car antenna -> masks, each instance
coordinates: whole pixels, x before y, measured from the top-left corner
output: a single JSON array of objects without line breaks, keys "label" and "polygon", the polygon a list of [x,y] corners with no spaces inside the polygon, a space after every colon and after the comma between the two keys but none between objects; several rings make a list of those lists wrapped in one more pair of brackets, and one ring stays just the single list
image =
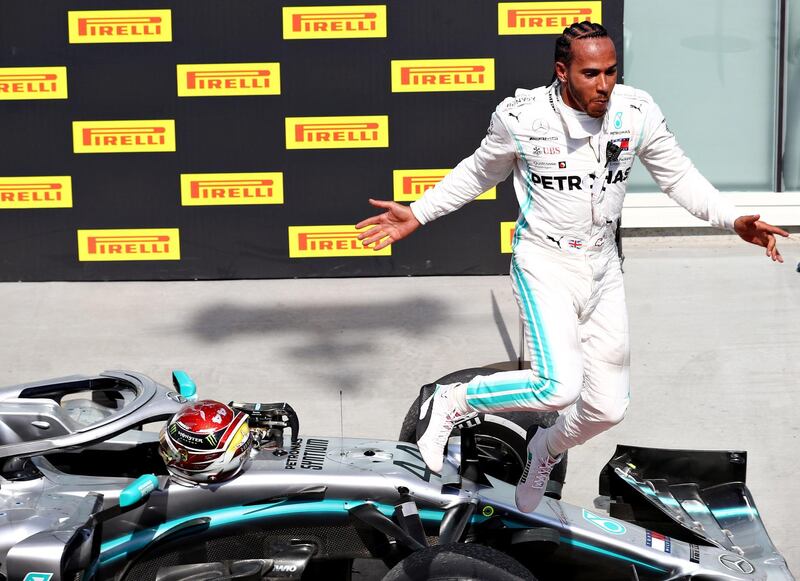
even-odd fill
[{"label": "car antenna", "polygon": [[340,406],[340,455],[345,455],[343,441],[344,437],[343,420],[343,392],[340,388],[339,392]]},{"label": "car antenna", "polygon": [[637,572],[635,564],[631,564],[632,573],[632,577],[633,581],[639,581],[639,579],[638,572]]}]

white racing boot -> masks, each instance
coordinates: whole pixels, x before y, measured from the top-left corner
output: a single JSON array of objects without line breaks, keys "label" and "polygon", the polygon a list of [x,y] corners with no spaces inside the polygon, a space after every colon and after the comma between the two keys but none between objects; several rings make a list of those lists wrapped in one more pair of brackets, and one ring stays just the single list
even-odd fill
[{"label": "white racing boot", "polygon": [[424,461],[430,470],[437,473],[441,471],[444,460],[444,449],[454,425],[465,418],[475,414],[461,412],[452,391],[463,384],[457,383],[448,385],[437,385],[434,394],[424,401],[420,407],[420,416],[417,428],[417,444]]},{"label": "white racing boot", "polygon": [[515,494],[515,499],[518,510],[528,513],[534,511],[541,501],[546,489],[550,474],[553,468],[561,459],[563,455],[554,458],[550,456],[547,446],[546,429],[539,427],[527,445],[527,461],[523,471],[522,476],[516,487]]}]

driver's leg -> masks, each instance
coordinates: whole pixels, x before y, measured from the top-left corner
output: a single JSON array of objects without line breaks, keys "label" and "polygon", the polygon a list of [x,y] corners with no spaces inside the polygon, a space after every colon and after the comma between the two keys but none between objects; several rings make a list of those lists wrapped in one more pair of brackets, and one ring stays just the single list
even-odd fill
[{"label": "driver's leg", "polygon": [[583,365],[576,310],[590,292],[591,273],[582,256],[567,255],[547,249],[529,249],[522,255],[516,253],[512,260],[511,276],[514,290],[525,326],[525,333],[531,360],[531,370],[501,372],[477,377],[466,384],[438,386],[436,393],[422,404],[417,444],[427,465],[434,471],[439,471],[443,463],[443,450],[454,423],[467,413],[475,411],[531,410],[544,411],[560,410],[572,404],[578,397],[583,382]]},{"label": "driver's leg", "polygon": [[602,285],[600,298],[591,313],[580,325],[581,339],[583,348],[585,376],[583,389],[577,402],[560,416],[556,423],[548,432],[548,445],[551,451],[558,454],[574,446],[581,444],[614,426],[622,420],[628,405],[630,394],[629,372],[630,366],[630,350],[628,320],[621,270],[612,265],[606,273]]},{"label": "driver's leg", "polygon": [[554,264],[546,260],[553,253],[544,252],[533,256],[528,252],[524,257],[516,257],[512,260],[511,275],[514,293],[524,325],[526,344],[530,359],[530,369],[495,373],[490,375],[474,377],[463,389],[468,410],[483,412],[514,411],[557,411],[569,406],[578,398],[583,378],[583,361],[576,310],[584,294],[580,275],[581,263],[573,256],[569,256],[573,263],[565,268],[562,260]]}]

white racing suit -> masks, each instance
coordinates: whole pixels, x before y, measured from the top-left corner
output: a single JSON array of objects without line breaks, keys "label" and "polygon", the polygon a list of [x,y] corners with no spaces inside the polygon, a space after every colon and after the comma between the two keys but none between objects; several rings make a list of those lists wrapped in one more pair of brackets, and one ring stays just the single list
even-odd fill
[{"label": "white racing suit", "polygon": [[410,207],[422,225],[455,210],[504,179],[512,172],[520,211],[513,238],[511,268],[513,288],[524,322],[531,369],[476,377],[455,398],[476,411],[531,410],[550,411],[567,409],[548,433],[547,446],[554,456],[612,427],[622,419],[629,401],[629,334],[623,282],[614,236],[634,155],[638,156],[663,191],[695,216],[732,231],[737,212],[699,172],[677,144],[660,109],[646,92],[616,84],[605,116],[599,120],[569,108],[561,101],[558,81],[551,86],[517,91],[515,97],[504,100],[493,113],[487,135],[477,150]]}]

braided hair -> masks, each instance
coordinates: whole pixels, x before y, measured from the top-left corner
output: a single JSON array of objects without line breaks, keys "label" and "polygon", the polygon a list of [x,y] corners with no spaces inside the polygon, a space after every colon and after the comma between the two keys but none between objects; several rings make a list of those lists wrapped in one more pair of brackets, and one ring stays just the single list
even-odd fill
[{"label": "braided hair", "polygon": [[572,50],[571,43],[575,40],[591,38],[601,38],[609,36],[606,28],[599,24],[586,21],[573,24],[564,29],[563,33],[556,39],[555,48],[555,62],[561,62],[568,65],[572,58]]}]

